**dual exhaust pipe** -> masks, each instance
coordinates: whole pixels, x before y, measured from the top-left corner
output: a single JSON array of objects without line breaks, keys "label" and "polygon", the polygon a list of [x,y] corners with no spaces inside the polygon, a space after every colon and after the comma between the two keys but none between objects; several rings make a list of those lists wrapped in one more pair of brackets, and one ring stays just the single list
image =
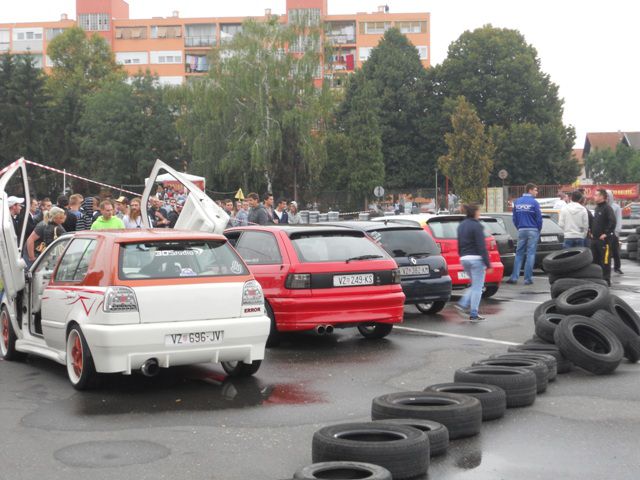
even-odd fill
[{"label": "dual exhaust pipe", "polygon": [[315,327],[315,332],[319,335],[332,334],[335,328],[331,325],[327,325],[325,326],[321,325],[320,325]]}]

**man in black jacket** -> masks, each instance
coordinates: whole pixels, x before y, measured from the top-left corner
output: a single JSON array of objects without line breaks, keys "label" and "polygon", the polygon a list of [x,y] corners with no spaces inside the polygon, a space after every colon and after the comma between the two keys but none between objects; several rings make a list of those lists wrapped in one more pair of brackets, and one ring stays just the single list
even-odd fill
[{"label": "man in black jacket", "polygon": [[593,262],[601,266],[603,271],[603,278],[610,286],[611,268],[611,241],[615,234],[616,219],[613,210],[607,201],[608,196],[606,190],[600,189],[596,191],[595,200],[597,205],[595,210],[592,231],[593,238],[591,247],[593,255]]}]

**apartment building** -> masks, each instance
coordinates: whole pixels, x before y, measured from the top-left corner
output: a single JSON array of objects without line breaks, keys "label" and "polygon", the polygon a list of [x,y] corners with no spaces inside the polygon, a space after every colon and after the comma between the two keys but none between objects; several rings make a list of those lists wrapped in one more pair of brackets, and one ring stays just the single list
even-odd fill
[{"label": "apartment building", "polygon": [[[209,70],[208,53],[240,32],[247,17],[219,17],[181,18],[177,10],[169,17],[154,17],[150,19],[129,19],[129,6],[125,0],[76,0],[76,20],[71,20],[64,13],[58,21],[33,23],[0,24],[0,53],[9,51],[17,55],[33,55],[37,65],[46,69],[52,66],[47,53],[47,44],[67,28],[77,25],[90,33],[96,33],[104,37],[112,47],[117,61],[131,75],[147,69],[158,75],[162,84],[180,84],[192,77],[204,75]],[[379,7],[375,13],[357,13],[346,15],[329,15],[327,0],[286,0],[286,12],[278,16],[283,23],[302,17],[325,25],[324,41],[333,45],[333,57],[326,67],[319,69],[319,76],[337,86],[346,75],[358,68],[368,59],[371,51],[389,28],[396,27],[415,45],[425,68],[430,66],[430,14],[426,12],[418,13],[390,13],[386,6]],[[271,9],[266,9],[263,17],[252,17],[262,21],[272,15]]]}]

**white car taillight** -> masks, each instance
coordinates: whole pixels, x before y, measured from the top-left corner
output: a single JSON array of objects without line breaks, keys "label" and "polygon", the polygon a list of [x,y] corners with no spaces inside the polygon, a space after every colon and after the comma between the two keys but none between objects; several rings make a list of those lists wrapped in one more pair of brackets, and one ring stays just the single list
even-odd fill
[{"label": "white car taillight", "polygon": [[261,286],[258,282],[254,280],[246,281],[243,288],[242,303],[244,305],[262,305],[264,302],[264,298]]},{"label": "white car taillight", "polygon": [[128,287],[119,286],[117,287],[110,287],[106,290],[104,298],[103,310],[106,312],[127,312],[138,311],[138,306],[136,297],[134,291]]}]

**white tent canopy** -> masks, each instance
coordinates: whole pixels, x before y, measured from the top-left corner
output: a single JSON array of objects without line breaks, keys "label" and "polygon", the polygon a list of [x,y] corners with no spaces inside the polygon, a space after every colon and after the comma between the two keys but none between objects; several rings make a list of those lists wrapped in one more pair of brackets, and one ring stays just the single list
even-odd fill
[{"label": "white tent canopy", "polygon": [[[164,173],[166,174],[158,175],[155,181],[159,183],[167,182],[173,182],[177,181],[175,177],[169,173]],[[190,181],[194,183],[198,182],[202,182],[204,184],[206,178],[186,173],[182,173],[181,175]],[[145,178],[145,186],[150,180],[150,178]]]}]

